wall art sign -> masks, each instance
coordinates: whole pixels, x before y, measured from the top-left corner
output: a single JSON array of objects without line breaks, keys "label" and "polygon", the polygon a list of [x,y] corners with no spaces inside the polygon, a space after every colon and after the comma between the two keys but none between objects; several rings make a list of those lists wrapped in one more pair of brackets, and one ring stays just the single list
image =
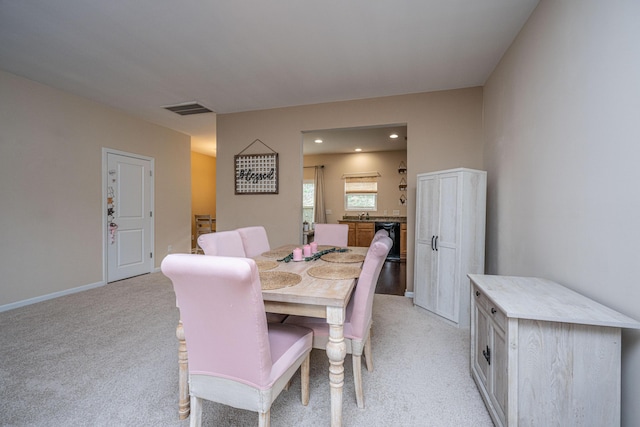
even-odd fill
[{"label": "wall art sign", "polygon": [[[235,195],[250,194],[278,194],[278,182],[279,178],[278,161],[278,154],[257,138],[248,146],[238,154],[234,156],[235,186]],[[258,154],[243,154],[252,144],[259,142],[269,149],[272,153]]]}]

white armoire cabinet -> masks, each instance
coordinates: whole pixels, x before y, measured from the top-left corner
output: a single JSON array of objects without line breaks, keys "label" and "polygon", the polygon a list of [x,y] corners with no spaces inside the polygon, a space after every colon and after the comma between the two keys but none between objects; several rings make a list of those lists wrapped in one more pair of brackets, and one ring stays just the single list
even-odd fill
[{"label": "white armoire cabinet", "polygon": [[417,175],[414,280],[414,303],[440,316],[461,328],[469,328],[470,320],[469,282],[466,274],[484,274],[485,225],[486,211],[486,172],[462,168],[436,172]]}]

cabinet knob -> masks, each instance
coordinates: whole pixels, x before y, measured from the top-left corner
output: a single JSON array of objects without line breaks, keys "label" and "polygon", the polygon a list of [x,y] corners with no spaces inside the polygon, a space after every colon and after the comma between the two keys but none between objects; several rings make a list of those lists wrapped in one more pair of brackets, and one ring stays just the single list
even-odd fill
[{"label": "cabinet knob", "polygon": [[492,307],[491,310],[491,314],[495,314],[497,311],[496,309]]},{"label": "cabinet knob", "polygon": [[476,297],[479,297],[480,296],[480,292],[478,291],[475,292]]}]

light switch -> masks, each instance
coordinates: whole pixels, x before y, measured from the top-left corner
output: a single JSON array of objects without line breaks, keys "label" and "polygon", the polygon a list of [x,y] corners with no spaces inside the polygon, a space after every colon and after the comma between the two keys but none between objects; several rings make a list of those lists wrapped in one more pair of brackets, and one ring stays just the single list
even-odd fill
[{"label": "light switch", "polygon": [[330,209],[326,209],[326,211],[325,211],[327,215],[328,215],[332,214],[332,210]]},{"label": "light switch", "polygon": [[393,210],[393,214],[394,216],[398,216],[400,213],[400,211],[398,210]]}]

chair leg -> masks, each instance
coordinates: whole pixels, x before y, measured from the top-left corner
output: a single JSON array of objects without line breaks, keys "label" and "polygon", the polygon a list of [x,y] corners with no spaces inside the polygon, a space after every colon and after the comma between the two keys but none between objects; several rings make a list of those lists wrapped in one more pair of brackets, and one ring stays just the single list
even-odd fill
[{"label": "chair leg", "polygon": [[191,400],[190,423],[190,427],[201,427],[202,421],[202,399],[191,395]]},{"label": "chair leg", "polygon": [[364,408],[364,403],[362,382],[361,363],[361,355],[352,354],[352,361],[353,367],[354,381],[356,396],[357,406],[360,408]]},{"label": "chair leg", "polygon": [[365,361],[368,372],[372,372],[374,368],[373,365],[372,353],[371,344],[371,334],[370,331],[368,335],[366,338],[364,349]]},{"label": "chair leg", "polygon": [[257,413],[259,414],[259,427],[270,427],[270,409],[263,413],[261,412]]},{"label": "chair leg", "polygon": [[301,393],[302,405],[307,406],[309,402],[309,397],[310,393],[309,389],[310,375],[310,352],[303,362],[301,366]]}]

